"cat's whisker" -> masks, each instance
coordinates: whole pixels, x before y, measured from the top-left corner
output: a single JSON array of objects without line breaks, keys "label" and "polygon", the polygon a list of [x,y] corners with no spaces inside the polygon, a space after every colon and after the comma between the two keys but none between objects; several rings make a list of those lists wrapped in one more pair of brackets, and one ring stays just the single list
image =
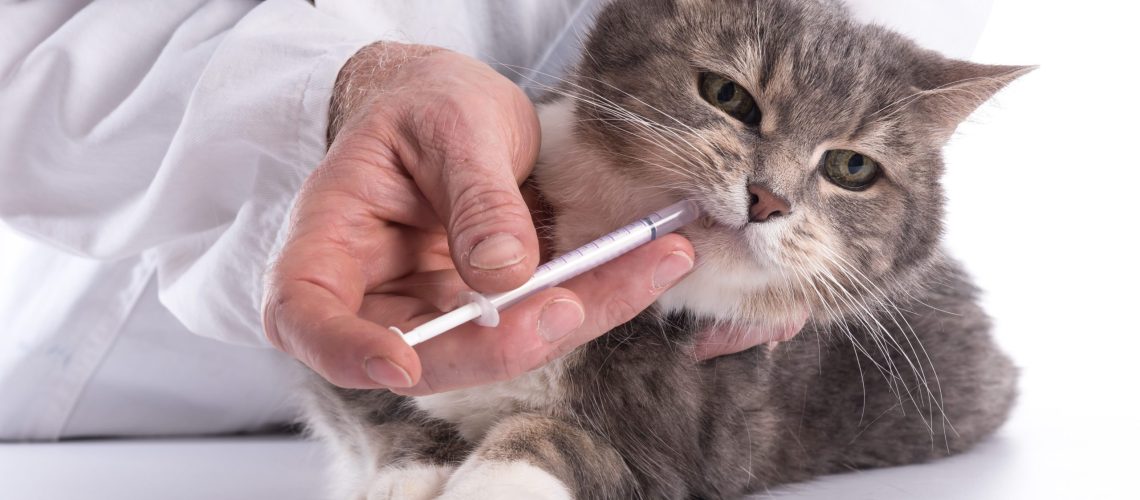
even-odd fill
[{"label": "cat's whisker", "polygon": [[840,329],[845,335],[847,344],[851,346],[857,370],[860,376],[860,383],[864,405],[860,409],[860,423],[865,417],[867,394],[866,377],[863,367],[862,358],[869,360],[887,383],[889,391],[897,395],[901,404],[901,396],[898,396],[898,390],[894,385],[892,377],[893,370],[881,365],[856,338],[837,313],[832,312],[831,307],[820,296],[828,315],[832,320],[833,324],[841,325]]},{"label": "cat's whisker", "polygon": [[[623,115],[610,118],[601,118],[579,119],[578,122],[586,122],[593,121],[606,123],[614,121],[631,124],[645,132],[656,134],[657,138],[650,137],[626,130],[626,132],[642,139],[675,156],[684,163],[697,166],[693,157],[688,155],[682,155],[676,146],[668,142],[668,141],[654,125],[639,117],[633,119]],[[688,170],[679,165],[674,164],[678,169],[678,173],[682,174],[687,177],[695,177],[695,173]],[[651,153],[657,155],[655,151]]]},{"label": "cat's whisker", "polygon": [[[917,409],[922,410],[917,401],[913,397],[912,391],[906,387],[906,382],[901,376],[901,372],[897,371],[888,350],[885,347],[878,339],[878,331],[886,332],[889,337],[889,332],[884,328],[875,328],[860,314],[858,308],[848,299],[843,300],[849,303],[850,308],[855,315],[857,320],[863,323],[868,333],[876,343],[881,351],[884,355],[889,368],[883,368],[873,356],[864,349],[861,350],[863,354],[877,366],[887,382],[891,392],[895,394],[897,398],[901,399],[904,392],[911,398]],[[833,288],[828,282],[824,281],[819,284],[830,290],[828,293],[836,299],[844,298],[838,296]],[[846,329],[846,323],[839,318],[833,319],[841,328]],[[856,342],[853,334],[850,330],[846,330],[846,334],[851,341]],[[828,268],[816,265],[812,267],[825,272],[830,273]],[[795,252],[800,255],[801,261],[807,257],[800,250]],[[849,292],[836,282],[836,283],[846,294],[850,295]],[[894,385],[899,382],[903,386],[901,390]],[[868,312],[868,314],[872,319],[875,317]],[[902,352],[900,346],[900,354]],[[855,360],[859,363],[858,359]],[[838,301],[835,303],[838,305]],[[861,347],[861,343],[858,345]]]},{"label": "cat's whisker", "polygon": [[[849,261],[837,252],[828,248],[823,249],[831,255],[827,256],[840,267],[845,269],[845,272],[855,273],[862,279],[856,279],[855,275],[851,275],[852,280],[864,289],[867,294],[885,303],[898,314],[897,319],[892,313],[891,318],[899,329],[905,333],[909,331],[913,336],[926,357],[935,376],[936,384],[938,383],[937,373],[917,334],[895,302],[890,299],[890,295],[871,280]],[[900,318],[905,323],[905,328],[897,322]],[[941,394],[941,387],[939,383],[939,394]],[[873,292],[870,287],[875,288]]]},{"label": "cat's whisker", "polygon": [[[932,412],[936,407],[941,414],[943,422],[953,431],[953,426],[945,413],[941,383],[931,357],[922,344],[921,339],[907,320],[905,315],[890,298],[889,294],[883,290],[848,261],[832,249],[824,248],[830,255],[826,256],[838,267],[845,272],[854,283],[863,288],[867,295],[875,299],[890,308],[883,310],[903,335],[903,336],[917,358],[920,350],[931,370],[937,391],[937,396],[932,391],[926,378],[925,368],[922,363],[918,363],[917,371],[914,364],[896,341],[899,351],[907,360],[915,374],[926,385],[928,400],[928,409]],[[862,279],[857,278],[852,272],[858,274]],[[872,291],[870,287],[874,287],[876,291]],[[889,335],[889,331],[883,330]],[[913,336],[914,342],[910,342]]]},{"label": "cat's whisker", "polygon": [[[862,324],[870,339],[883,355],[882,363],[885,363],[887,372],[887,381],[893,393],[900,397],[903,392],[909,392],[906,381],[892,359],[877,333],[877,331],[852,303],[843,295],[837,293],[835,285],[829,280],[821,280],[820,285],[828,290],[829,295],[833,300],[839,310],[847,309],[854,317],[856,321]],[[826,276],[830,271],[820,265],[820,270],[817,274]],[[839,307],[840,300],[849,304],[847,308]],[[868,357],[875,359],[869,352],[865,352]],[[855,337],[854,333],[850,333],[853,339]],[[876,360],[876,365],[880,362]]]},{"label": "cat's whisker", "polygon": [[[668,166],[654,163],[648,163],[677,174],[683,178],[691,180],[695,178],[695,173],[685,169],[682,165],[679,165],[672,161],[653,152],[653,157],[669,164]],[[644,158],[640,158],[630,155],[613,151],[605,147],[606,154],[619,158],[625,158],[635,162],[647,163]],[[686,191],[692,189],[686,184],[682,184],[678,183],[677,185]],[[646,186],[643,183],[641,187]]]},{"label": "cat's whisker", "polygon": [[[594,97],[586,97],[562,88],[539,84],[543,90],[570,98],[598,109],[608,112],[617,117],[629,119],[628,123],[640,124],[645,128],[651,129],[663,139],[666,139],[662,131],[668,133],[688,146],[688,151],[695,152],[704,157],[705,161],[711,161],[711,157],[704,151],[693,144],[681,134],[684,134],[695,137],[703,141],[710,147],[715,147],[709,140],[675,117],[657,108],[647,104],[650,108],[683,126],[688,130],[679,130],[641,116],[603,96],[571,81],[563,80],[566,84],[590,93]],[[629,96],[642,103],[646,103],[635,96]],[[689,162],[697,159],[689,157]],[[599,82],[608,85],[611,85],[605,82]]]},{"label": "cat's whisker", "polygon": [[[658,124],[644,120],[626,121],[644,130],[656,134],[657,139],[647,141],[674,155],[685,164],[695,167],[700,167],[699,157],[695,157],[693,153],[699,154],[708,159],[708,155],[696,148],[682,148],[680,144],[671,142],[662,134]],[[695,171],[691,175],[699,175]]]},{"label": "cat's whisker", "polygon": [[[888,339],[892,341],[895,346],[911,365],[913,370],[913,364],[902,350],[902,346],[895,341],[888,328],[879,321],[877,317],[866,302],[866,296],[857,296],[853,294],[831,274],[829,268],[829,277],[837,287],[840,290],[847,296],[852,306],[856,306],[858,310],[865,314],[867,318],[874,322],[873,326],[864,319],[864,323],[870,333],[874,335],[881,333]],[[836,262],[828,256],[824,255],[832,264],[852,282],[858,284],[858,280],[840,264]],[[925,383],[925,376],[916,372],[916,376]],[[885,314],[891,313],[885,309],[875,309]],[[883,347],[884,354],[888,354],[884,345]]]},{"label": "cat's whisker", "polygon": [[[596,78],[579,75],[580,78],[604,85],[621,94],[632,99],[671,120],[677,124],[685,128],[690,135],[706,142],[709,147],[715,147],[715,145],[701,134],[690,126],[674,116],[619,87],[609,82]],[[580,84],[567,79],[555,78],[567,84],[592,94],[597,98],[606,99],[596,92],[586,88]]]},{"label": "cat's whisker", "polygon": [[[794,282],[797,286],[801,293],[802,302],[807,307],[808,318],[814,318],[815,314],[815,308],[801,280],[793,280],[790,276],[786,278],[789,283]],[[820,337],[823,332],[818,332],[816,336],[817,344],[817,362],[819,370],[822,372],[822,347]],[[856,361],[861,377],[861,382],[863,382],[862,377],[862,369],[860,361],[856,357]],[[866,399],[865,383],[863,393],[864,403]],[[798,276],[798,271],[793,266],[793,272],[797,272]]]},{"label": "cat's whisker", "polygon": [[[532,83],[537,83],[545,91],[551,92],[566,96],[575,96],[598,107],[616,112],[624,112],[634,116],[640,116],[596,92],[570,80],[539,72],[534,73],[547,76],[592,95],[592,98],[586,99],[580,95],[561,88],[544,84],[531,80]],[[657,112],[685,127],[687,131],[681,131],[657,122],[652,122],[656,125],[675,133],[686,133],[703,140],[712,148],[713,144],[688,125],[671,115],[612,85],[607,82],[595,79],[590,79],[609,86],[647,106]]]},{"label": "cat's whisker", "polygon": [[[837,283],[835,284],[849,297],[847,301],[855,310],[856,316],[863,324],[872,338],[888,340],[893,344],[894,350],[901,355],[909,366],[921,385],[927,388],[926,393],[930,393],[929,386],[921,369],[916,368],[914,363],[902,347],[894,338],[889,331],[866,306],[865,302],[861,305],[856,303],[861,300],[853,296],[845,287]],[[894,367],[893,357],[890,348],[880,340],[875,341],[890,365]],[[921,415],[922,407],[912,396],[912,401]],[[904,382],[903,386],[908,394],[913,394]],[[867,318],[874,322],[873,326]],[[901,372],[897,372],[897,367],[896,372],[901,376]]]},{"label": "cat's whisker", "polygon": [[826,313],[834,325],[838,327],[846,336],[856,350],[865,356],[870,360],[889,382],[892,378],[891,371],[878,362],[863,346],[855,337],[840,314],[833,310],[830,304],[816,285],[816,281],[811,278],[812,274],[804,270],[801,275],[801,279],[813,289],[821,304],[825,309]]},{"label": "cat's whisker", "polygon": [[[790,266],[795,274],[801,278],[795,281],[803,296],[803,300],[809,310],[809,317],[814,317],[814,312],[813,301],[809,300],[809,296],[803,283],[810,278],[805,278],[806,273],[797,262],[790,262]],[[863,402],[861,409],[860,422],[862,422],[866,407],[867,398],[866,383],[862,362],[860,358],[859,353],[854,343],[849,343],[853,352],[857,370],[860,376],[860,380]],[[823,369],[822,358],[822,346],[820,337],[829,330],[824,330],[816,332],[818,370],[822,373]],[[831,316],[829,311],[826,313]],[[792,281],[790,277],[788,281]]]},{"label": "cat's whisker", "polygon": [[[666,144],[658,142],[657,140],[643,136],[635,133],[635,136],[641,137],[648,142],[658,145],[660,149],[668,152],[684,163],[678,164],[670,160],[667,160],[655,151],[648,152],[657,158],[667,162],[673,167],[672,171],[690,180],[697,180],[699,174],[686,168],[687,164],[692,160],[683,156],[674,149]],[[631,155],[620,155],[637,162],[639,159]]]}]

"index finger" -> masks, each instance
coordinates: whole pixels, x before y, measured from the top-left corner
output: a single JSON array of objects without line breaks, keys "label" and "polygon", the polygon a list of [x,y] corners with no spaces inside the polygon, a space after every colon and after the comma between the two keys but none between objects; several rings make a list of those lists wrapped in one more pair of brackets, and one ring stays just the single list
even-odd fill
[{"label": "index finger", "polygon": [[[419,380],[421,372],[420,360],[414,350],[398,335],[381,326],[359,317],[356,311],[360,305],[359,300],[345,300],[326,280],[297,272],[297,255],[284,252],[288,257],[282,259],[271,275],[264,311],[264,323],[267,337],[275,346],[299,360],[330,382],[340,387],[363,389],[412,386]],[[325,269],[339,269],[351,274],[356,265],[350,256],[327,251],[322,257]],[[347,297],[363,296],[349,289]]]}]

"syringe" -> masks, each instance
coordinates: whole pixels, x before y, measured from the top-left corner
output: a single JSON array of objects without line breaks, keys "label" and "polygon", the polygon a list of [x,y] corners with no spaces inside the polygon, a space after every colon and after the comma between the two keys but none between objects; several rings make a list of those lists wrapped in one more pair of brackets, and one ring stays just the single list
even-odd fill
[{"label": "syringe", "polygon": [[389,329],[402,335],[406,342],[413,346],[432,338],[472,320],[482,326],[494,327],[498,325],[500,311],[538,292],[552,287],[612,260],[638,247],[674,231],[696,219],[700,213],[697,205],[690,201],[682,201],[654,212],[637,221],[599,238],[538,267],[532,278],[516,289],[487,296],[474,292],[466,292],[463,298],[467,303],[404,334],[396,326]]}]

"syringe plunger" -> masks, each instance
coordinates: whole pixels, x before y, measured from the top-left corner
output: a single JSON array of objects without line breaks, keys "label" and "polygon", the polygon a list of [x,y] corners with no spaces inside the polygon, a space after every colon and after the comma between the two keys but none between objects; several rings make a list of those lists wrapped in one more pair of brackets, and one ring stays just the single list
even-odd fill
[{"label": "syringe plunger", "polygon": [[[565,254],[539,267],[532,278],[516,289],[488,296],[484,296],[475,292],[466,292],[463,298],[467,303],[402,335],[404,340],[413,346],[472,320],[483,326],[497,326],[499,318],[498,312],[542,290],[552,287],[608,262],[638,247],[674,231],[696,219],[700,212],[696,203],[687,200],[673,204]],[[402,333],[398,328],[390,327],[394,332]]]}]

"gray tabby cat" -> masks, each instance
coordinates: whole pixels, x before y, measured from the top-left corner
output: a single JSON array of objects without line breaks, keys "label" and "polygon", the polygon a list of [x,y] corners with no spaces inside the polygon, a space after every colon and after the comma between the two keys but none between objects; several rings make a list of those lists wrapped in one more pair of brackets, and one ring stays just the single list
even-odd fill
[{"label": "gray tabby cat", "polygon": [[[575,74],[540,106],[544,149],[534,178],[554,213],[553,237],[559,250],[569,249],[679,198],[695,199],[707,215],[682,231],[695,244],[699,267],[650,311],[545,367],[510,382],[409,399],[383,391],[348,390],[317,383],[309,407],[309,427],[339,453],[336,481],[342,498],[720,499],[828,473],[924,461],[963,451],[1002,424],[1015,398],[1016,369],[990,338],[990,324],[965,273],[939,246],[943,208],[941,149],[960,122],[991,95],[1031,68],[979,65],[945,58],[883,28],[858,24],[838,2],[803,0],[617,0],[602,11]],[[796,339],[698,363],[693,339],[708,328],[785,324],[807,312],[809,321]]]}]

